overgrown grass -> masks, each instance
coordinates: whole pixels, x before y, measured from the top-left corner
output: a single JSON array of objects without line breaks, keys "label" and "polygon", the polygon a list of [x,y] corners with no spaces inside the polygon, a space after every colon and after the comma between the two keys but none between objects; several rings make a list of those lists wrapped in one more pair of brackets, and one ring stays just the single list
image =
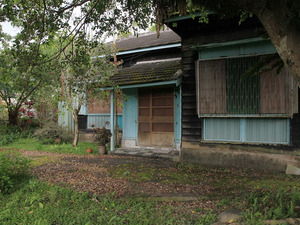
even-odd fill
[{"label": "overgrown grass", "polygon": [[0,224],[18,224],[22,221],[22,224],[205,224],[205,225],[213,223],[216,217],[214,214],[206,214],[196,218],[186,214],[176,214],[172,213],[173,207],[164,205],[158,202],[133,199],[120,200],[110,196],[102,197],[90,196],[86,193],[79,193],[73,190],[50,185],[36,181],[30,181],[29,184],[18,191],[6,197],[0,197]]},{"label": "overgrown grass", "polygon": [[264,220],[272,220],[290,218],[300,218],[300,190],[296,188],[291,189],[280,189],[276,191],[258,192],[252,192],[247,198],[247,205],[248,207],[245,213],[245,220],[250,224],[260,224]]},{"label": "overgrown grass", "polygon": [[21,157],[20,155],[16,153],[0,152],[0,195],[2,194],[6,194],[10,193],[15,190],[25,181],[29,179],[30,175],[30,160],[24,157]]},{"label": "overgrown grass", "polygon": [[29,127],[22,129],[18,126],[14,126],[0,125],[0,146],[3,146],[12,143],[17,140],[23,138],[30,138],[32,135],[34,131],[35,130],[31,127]]},{"label": "overgrown grass", "polygon": [[64,143],[60,144],[44,144],[40,141],[36,139],[32,138],[28,138],[30,139],[21,139],[17,140],[12,143],[5,145],[4,145],[0,148],[4,149],[8,149],[27,150],[35,150],[42,151],[59,153],[76,154],[82,155],[89,154],[86,151],[87,148],[92,148],[93,150],[93,154],[98,154],[97,150],[97,146],[95,143],[79,142],[77,147],[73,147],[72,144],[67,143],[69,144]]}]

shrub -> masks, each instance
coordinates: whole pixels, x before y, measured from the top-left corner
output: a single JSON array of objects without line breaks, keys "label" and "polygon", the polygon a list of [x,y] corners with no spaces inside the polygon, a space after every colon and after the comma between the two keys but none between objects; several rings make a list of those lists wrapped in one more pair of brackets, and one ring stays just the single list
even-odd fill
[{"label": "shrub", "polygon": [[29,178],[30,172],[30,164],[29,166],[30,161],[26,158],[22,157],[18,154],[13,154],[3,153],[4,152],[0,153],[0,194],[5,194],[9,193],[15,188],[19,185],[25,180]]},{"label": "shrub", "polygon": [[6,145],[11,143],[21,138],[30,138],[33,132],[33,129],[27,129],[21,130],[21,128],[17,126],[3,125],[1,126],[0,127],[0,146]]},{"label": "shrub", "polygon": [[47,140],[48,143],[50,138],[52,140],[54,140],[56,138],[61,138],[62,140],[62,142],[67,143],[72,141],[73,139],[73,134],[70,132],[65,128],[53,122],[50,122],[46,124],[41,128],[37,130],[36,130],[33,136],[34,137],[38,138],[40,140]]}]

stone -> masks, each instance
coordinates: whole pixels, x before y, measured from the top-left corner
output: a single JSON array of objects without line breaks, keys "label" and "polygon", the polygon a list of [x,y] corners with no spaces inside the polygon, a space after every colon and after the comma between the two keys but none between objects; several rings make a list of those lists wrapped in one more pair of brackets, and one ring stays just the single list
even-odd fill
[{"label": "stone", "polygon": [[242,216],[242,211],[237,209],[231,208],[226,209],[224,212],[221,213],[217,216],[218,222],[223,223],[231,223],[231,224],[239,220]]},{"label": "stone", "polygon": [[290,164],[287,165],[286,174],[295,175],[300,175],[300,168],[297,167]]}]

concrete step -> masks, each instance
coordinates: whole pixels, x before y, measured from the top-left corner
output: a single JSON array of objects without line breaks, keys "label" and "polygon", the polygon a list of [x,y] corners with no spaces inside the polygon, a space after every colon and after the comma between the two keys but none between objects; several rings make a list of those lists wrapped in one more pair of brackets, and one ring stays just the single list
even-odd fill
[{"label": "concrete step", "polygon": [[141,157],[158,158],[162,158],[167,159],[178,162],[179,160],[179,151],[175,149],[159,148],[119,148],[111,152],[110,153],[110,154],[117,155],[121,155],[134,156]]}]

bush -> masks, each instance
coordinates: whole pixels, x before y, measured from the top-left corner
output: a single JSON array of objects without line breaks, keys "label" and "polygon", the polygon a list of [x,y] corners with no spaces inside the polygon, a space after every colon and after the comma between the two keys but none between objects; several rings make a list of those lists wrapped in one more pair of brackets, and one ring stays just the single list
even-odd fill
[{"label": "bush", "polygon": [[11,143],[19,139],[24,138],[30,138],[33,132],[33,129],[27,129],[21,130],[21,128],[17,126],[3,125],[1,126],[0,127],[0,146],[6,145]]},{"label": "bush", "polygon": [[42,141],[47,140],[48,143],[50,138],[52,140],[54,140],[56,138],[61,138],[62,140],[62,142],[67,143],[72,141],[73,139],[73,134],[71,133],[65,128],[53,122],[52,122],[45,124],[43,127],[35,131],[33,137],[35,137]]},{"label": "bush", "polygon": [[3,153],[4,152],[0,153],[0,194],[8,194],[25,180],[29,178],[30,172],[30,164],[29,166],[30,161],[26,158],[22,157],[18,154],[13,154]]}]

